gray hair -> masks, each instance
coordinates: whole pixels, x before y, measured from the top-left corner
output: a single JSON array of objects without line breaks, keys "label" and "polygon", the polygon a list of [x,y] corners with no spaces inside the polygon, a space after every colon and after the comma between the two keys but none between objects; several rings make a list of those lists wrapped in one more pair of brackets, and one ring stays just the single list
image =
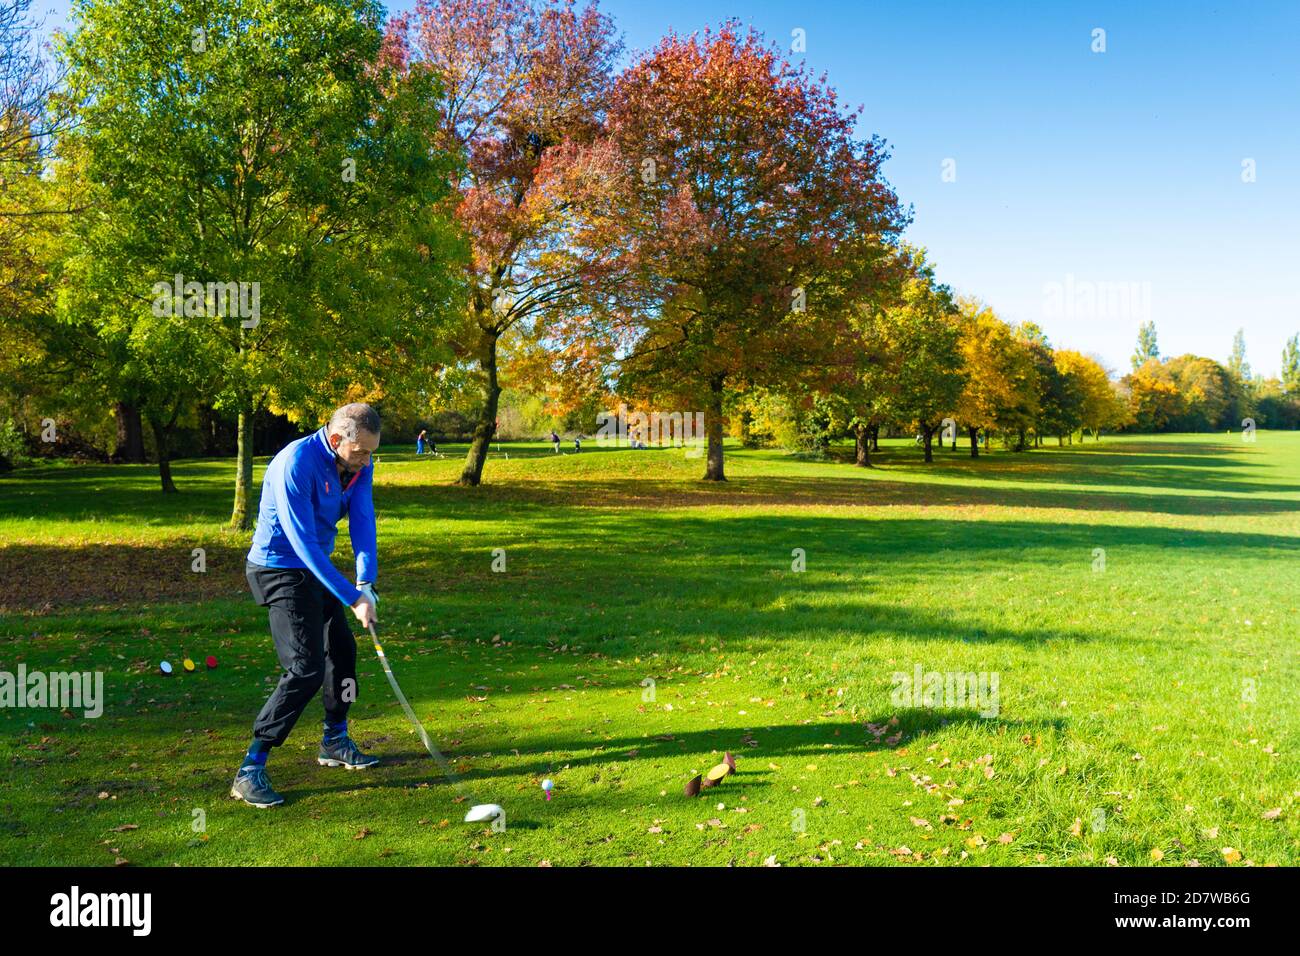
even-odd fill
[{"label": "gray hair", "polygon": [[362,431],[379,436],[381,425],[379,415],[372,407],[364,403],[350,403],[339,408],[333,412],[327,427],[328,433],[341,435],[345,440],[356,441],[359,433]]}]

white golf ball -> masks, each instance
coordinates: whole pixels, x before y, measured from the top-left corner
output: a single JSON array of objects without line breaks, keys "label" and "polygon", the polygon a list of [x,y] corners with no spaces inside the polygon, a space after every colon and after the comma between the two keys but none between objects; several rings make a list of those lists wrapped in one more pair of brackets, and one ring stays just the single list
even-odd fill
[{"label": "white golf ball", "polygon": [[553,788],[553,781],[549,779],[545,779],[541,785],[544,790],[550,792]]}]

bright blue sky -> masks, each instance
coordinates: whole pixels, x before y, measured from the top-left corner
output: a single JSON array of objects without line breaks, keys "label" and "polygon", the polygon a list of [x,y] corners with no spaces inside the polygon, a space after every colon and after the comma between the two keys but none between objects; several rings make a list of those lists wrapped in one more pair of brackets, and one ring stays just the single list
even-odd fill
[{"label": "bright blue sky", "polygon": [[[788,49],[794,29],[805,31],[807,63],[839,90],[846,105],[865,105],[860,132],[881,134],[893,148],[885,174],[916,215],[906,238],[929,249],[941,280],[989,302],[1005,319],[1039,321],[1055,346],[1095,353],[1120,372],[1127,371],[1139,323],[1148,316],[1156,321],[1162,355],[1192,352],[1226,361],[1235,329],[1243,328],[1252,369],[1277,375],[1284,340],[1300,329],[1300,19],[1297,0],[1269,0],[1248,4],[1198,0],[1129,2],[953,2],[854,0],[602,0],[633,53],[650,48],[669,27],[686,34],[736,15]],[[1128,309],[1087,311],[1086,283],[1134,283]],[[60,20],[68,0],[36,0],[33,6]],[[1092,52],[1094,28],[1105,29],[1106,52]],[[955,181],[945,182],[940,174],[945,160],[955,160]],[[1241,181],[1246,159],[1254,160],[1256,182]],[[410,9],[415,0],[389,0],[390,11]],[[1074,290],[1073,309],[1058,308],[1065,290]]]}]

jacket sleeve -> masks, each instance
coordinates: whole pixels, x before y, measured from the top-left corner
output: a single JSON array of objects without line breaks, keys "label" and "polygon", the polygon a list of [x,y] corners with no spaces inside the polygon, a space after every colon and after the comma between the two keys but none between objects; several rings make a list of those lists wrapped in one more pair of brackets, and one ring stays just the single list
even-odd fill
[{"label": "jacket sleeve", "polygon": [[286,462],[282,480],[275,489],[277,512],[281,519],[281,525],[296,554],[323,585],[347,606],[354,605],[361,595],[335,567],[320,546],[315,529],[315,516],[311,493],[312,475],[310,465],[302,461]]},{"label": "jacket sleeve", "polygon": [[349,533],[356,561],[356,581],[375,583],[377,574],[377,542],[376,521],[372,497],[373,479],[373,464],[366,467],[359,476],[350,501],[349,512]]}]

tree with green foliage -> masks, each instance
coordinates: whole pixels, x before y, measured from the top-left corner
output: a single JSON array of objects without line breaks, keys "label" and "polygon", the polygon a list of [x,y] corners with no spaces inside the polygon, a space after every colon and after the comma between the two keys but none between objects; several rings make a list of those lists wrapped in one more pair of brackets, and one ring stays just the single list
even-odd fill
[{"label": "tree with green foliage", "polygon": [[859,307],[854,326],[858,336],[856,346],[849,354],[855,359],[849,379],[833,392],[846,406],[846,424],[855,437],[855,464],[860,467],[872,467],[870,459],[871,446],[876,441],[880,427],[890,420],[898,406],[897,372],[902,358],[897,351],[897,340],[889,335],[890,327],[883,308],[864,305]]},{"label": "tree with green foliage", "polygon": [[1284,347],[1282,359],[1282,385],[1288,395],[1300,394],[1300,334],[1290,336]]},{"label": "tree with green foliage", "polygon": [[1271,378],[1262,382],[1257,395],[1255,414],[1258,427],[1273,429],[1293,429],[1300,428],[1300,395],[1284,386],[1283,381]]},{"label": "tree with green foliage", "polygon": [[1043,435],[1056,435],[1060,444],[1064,444],[1064,436],[1071,434],[1082,425],[1083,389],[1071,370],[1058,367],[1053,350],[1047,337],[1041,328],[1034,323],[1026,322],[1017,327],[1017,334],[1029,351],[1036,374],[1037,392],[1036,412],[1032,421],[1036,444],[1041,444]]},{"label": "tree with green foliage", "polygon": [[933,438],[945,417],[955,415],[968,375],[963,365],[960,346],[961,334],[958,311],[948,287],[937,283],[922,251],[916,258],[913,275],[904,283],[900,302],[880,311],[876,328],[883,348],[890,357],[892,388],[890,407],[894,420],[914,426],[920,431],[924,446],[924,461],[933,462]]},{"label": "tree with green foliage", "polygon": [[1235,376],[1239,382],[1249,383],[1251,379],[1251,372],[1249,364],[1246,359],[1246,350],[1244,336],[1244,329],[1239,329],[1234,336],[1231,354],[1227,368]]},{"label": "tree with green foliage", "polygon": [[[50,138],[62,130],[66,119],[51,95],[60,81],[40,45],[38,27],[31,11],[31,0],[0,0],[0,429],[6,437],[7,452],[0,452],[0,470],[27,456],[35,424],[44,418],[59,418],[70,407],[52,372],[61,359],[50,350],[63,347],[62,336],[51,333],[55,280],[51,266],[55,239],[72,211],[59,204],[56,190],[44,179]],[[60,420],[58,431],[61,438],[69,433]]]},{"label": "tree with green foliage", "polygon": [[429,357],[453,290],[457,245],[448,220],[429,211],[447,194],[454,157],[430,149],[422,131],[438,122],[440,91],[432,76],[402,76],[383,54],[382,9],[374,0],[181,0],[76,0],[76,29],[60,46],[79,122],[68,147],[82,154],[87,179],[97,187],[98,206],[85,225],[78,256],[95,264],[78,268],[95,283],[79,299],[98,298],[92,319],[108,338],[121,338],[156,370],[163,356],[187,363],[201,381],[214,383],[213,404],[238,414],[238,455],[231,527],[251,527],[252,419],[261,405],[294,408],[335,404],[356,381],[378,378],[375,369],[390,353]]},{"label": "tree with green foliage", "polygon": [[1139,326],[1138,342],[1136,350],[1131,360],[1134,372],[1142,367],[1148,360],[1160,358],[1154,321],[1147,321]]},{"label": "tree with green foliage", "polygon": [[870,454],[880,428],[893,417],[897,394],[894,386],[899,358],[886,331],[885,308],[901,304],[905,284],[920,274],[932,279],[934,274],[925,263],[925,252],[905,244],[867,249],[876,280],[870,288],[859,293],[861,297],[829,316],[823,316],[821,325],[827,332],[819,351],[807,335],[800,338],[801,361],[792,362],[780,391],[804,393],[803,407],[817,407],[818,413],[809,419],[831,435],[851,434],[855,440],[855,466],[871,468]]}]

